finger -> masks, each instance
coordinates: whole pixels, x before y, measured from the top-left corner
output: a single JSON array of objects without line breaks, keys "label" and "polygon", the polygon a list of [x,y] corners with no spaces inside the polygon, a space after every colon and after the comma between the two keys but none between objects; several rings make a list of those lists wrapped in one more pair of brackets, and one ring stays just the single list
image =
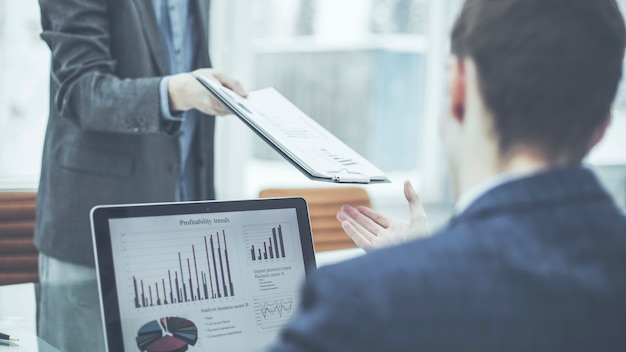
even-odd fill
[{"label": "finger", "polygon": [[213,105],[213,110],[215,111],[215,115],[219,115],[219,116],[231,114],[232,113],[230,109],[228,109],[225,105],[220,102],[216,100]]},{"label": "finger", "polygon": [[243,97],[248,97],[248,92],[244,88],[242,84],[237,80],[225,74],[218,71],[214,71],[214,76],[219,80],[221,84],[230,89],[239,95]]},{"label": "finger", "polygon": [[367,207],[361,206],[360,205],[357,209],[360,214],[361,214],[375,223],[381,227],[385,229],[391,226],[391,220],[385,216]]},{"label": "finger", "polygon": [[366,238],[359,233],[352,225],[349,221],[345,221],[341,223],[341,225],[344,231],[353,241],[356,245],[366,251],[371,251],[373,248],[371,241]]},{"label": "finger", "polygon": [[419,196],[413,187],[410,181],[404,181],[404,191],[405,197],[409,204],[410,215],[412,220],[418,220],[425,219],[426,215],[420,200]]},{"label": "finger", "polygon": [[211,94],[205,91],[203,94],[203,99],[202,101],[204,106],[203,107],[202,112],[211,115],[226,115],[231,113],[230,109],[225,105],[221,101]]},{"label": "finger", "polygon": [[[214,71],[210,69],[198,69],[200,70],[193,71],[193,74],[201,77],[206,80],[210,81],[216,84],[222,84],[220,80],[217,77],[215,71]],[[200,84],[199,81],[198,84]]]},{"label": "finger", "polygon": [[419,196],[409,181],[405,181],[405,196],[409,202],[410,216],[410,227],[414,236],[428,236],[430,231],[429,230],[427,215],[419,198]]},{"label": "finger", "polygon": [[[357,209],[347,205],[343,205],[341,209],[345,213],[356,223],[362,227],[369,232],[375,235],[378,235],[387,228],[382,226],[367,216]],[[367,208],[372,214],[376,214],[371,209]]]},{"label": "finger", "polygon": [[355,232],[354,234],[359,236],[371,242],[375,240],[377,236],[376,233],[371,231],[363,226],[359,222],[355,220],[349,212],[351,207],[347,206],[348,213],[342,209],[337,215],[337,219],[342,223],[346,223],[350,224],[352,228]]},{"label": "finger", "polygon": [[241,83],[237,80],[232,80],[232,82],[225,83],[225,85],[236,93],[245,98],[248,96],[248,93]]}]

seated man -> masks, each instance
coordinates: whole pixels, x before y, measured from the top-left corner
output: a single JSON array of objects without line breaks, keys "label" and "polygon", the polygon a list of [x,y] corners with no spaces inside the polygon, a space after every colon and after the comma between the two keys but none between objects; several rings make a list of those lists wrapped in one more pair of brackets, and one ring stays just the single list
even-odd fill
[{"label": "seated man", "polygon": [[[606,130],[621,73],[626,39],[624,22],[615,0],[467,0],[451,36],[453,58],[450,63],[449,114],[442,122],[442,134],[457,200],[456,214],[445,229],[430,237],[375,251],[351,261],[320,269],[305,286],[299,311],[272,351],[626,351],[626,219],[590,171],[581,166],[581,160]],[[417,196],[407,182],[405,189],[413,220],[408,224],[388,219],[368,209],[345,207],[338,215],[346,231],[364,248],[371,249],[410,238],[426,228]]]}]

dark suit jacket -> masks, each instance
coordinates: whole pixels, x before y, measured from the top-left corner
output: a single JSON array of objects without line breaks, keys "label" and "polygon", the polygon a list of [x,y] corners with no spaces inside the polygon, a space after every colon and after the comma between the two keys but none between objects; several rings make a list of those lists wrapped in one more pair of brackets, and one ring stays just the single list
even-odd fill
[{"label": "dark suit jacket", "polygon": [[[43,30],[42,37],[51,49],[50,113],[45,142],[38,198],[35,243],[44,254],[78,264],[93,265],[89,217],[90,208],[99,204],[174,201],[179,166],[178,123],[162,123],[160,115],[159,94],[160,77],[168,73],[168,58],[150,0],[40,0]],[[213,147],[214,119],[206,115],[199,123],[195,147],[200,184],[200,199],[214,198],[213,181]],[[195,68],[210,66],[208,51],[208,30],[209,0],[192,0],[191,5],[203,30],[198,34],[197,53],[194,63]]]},{"label": "dark suit jacket", "polygon": [[352,261],[321,269],[305,287],[298,316],[283,333],[281,342],[273,351],[533,351],[626,351],[626,219],[589,171],[574,167],[544,173],[497,187],[480,198],[463,213],[452,220],[447,228],[431,238],[372,253]]}]

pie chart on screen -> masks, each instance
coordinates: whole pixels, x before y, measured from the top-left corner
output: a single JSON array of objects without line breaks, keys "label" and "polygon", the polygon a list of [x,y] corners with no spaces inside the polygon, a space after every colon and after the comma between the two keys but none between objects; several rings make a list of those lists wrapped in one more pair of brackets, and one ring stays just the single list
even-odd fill
[{"label": "pie chart on screen", "polygon": [[178,317],[167,317],[151,321],[143,325],[139,330],[136,339],[139,350],[143,352],[183,352],[188,350],[189,345],[193,346],[197,343],[198,331],[196,326],[192,321]]}]

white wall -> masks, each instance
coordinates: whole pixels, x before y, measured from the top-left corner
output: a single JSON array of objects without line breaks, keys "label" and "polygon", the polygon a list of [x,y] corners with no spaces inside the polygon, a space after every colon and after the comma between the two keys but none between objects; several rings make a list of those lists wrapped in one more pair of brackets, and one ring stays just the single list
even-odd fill
[{"label": "white wall", "polygon": [[37,187],[48,107],[49,50],[39,36],[41,32],[38,1],[34,0],[2,0],[0,4],[0,188],[9,188],[32,189]]}]

